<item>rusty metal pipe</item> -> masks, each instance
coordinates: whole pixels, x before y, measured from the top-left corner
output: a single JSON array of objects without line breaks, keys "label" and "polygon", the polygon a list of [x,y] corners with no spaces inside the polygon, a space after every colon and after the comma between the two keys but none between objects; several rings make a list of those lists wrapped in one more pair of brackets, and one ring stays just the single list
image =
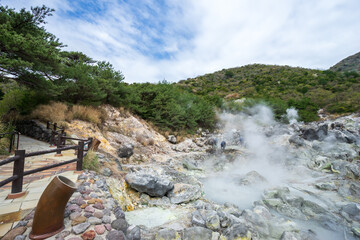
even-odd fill
[{"label": "rusty metal pipe", "polygon": [[36,208],[35,214],[33,220],[32,230],[29,236],[31,240],[32,239],[45,239],[50,237],[60,232],[64,229],[64,214],[66,205],[72,194],[76,191],[77,187],[76,184],[67,178],[62,176],[56,176],[45,189],[41,196]]}]

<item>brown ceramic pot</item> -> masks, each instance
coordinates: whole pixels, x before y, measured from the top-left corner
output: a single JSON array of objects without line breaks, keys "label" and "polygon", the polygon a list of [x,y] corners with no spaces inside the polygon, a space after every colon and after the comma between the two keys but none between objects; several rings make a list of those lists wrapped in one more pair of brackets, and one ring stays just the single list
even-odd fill
[{"label": "brown ceramic pot", "polygon": [[45,189],[41,196],[36,208],[34,217],[33,221],[32,230],[29,236],[31,240],[32,239],[45,239],[50,237],[60,232],[64,229],[64,218],[65,208],[68,201],[77,188],[76,184],[67,178],[62,176],[56,176]]}]

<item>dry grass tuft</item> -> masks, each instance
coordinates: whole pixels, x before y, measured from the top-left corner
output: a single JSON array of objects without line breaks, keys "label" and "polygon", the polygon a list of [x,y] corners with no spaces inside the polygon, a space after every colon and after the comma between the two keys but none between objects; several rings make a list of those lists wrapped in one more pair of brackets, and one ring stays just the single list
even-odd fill
[{"label": "dry grass tuft", "polygon": [[136,140],[144,146],[153,145],[154,145],[154,139],[149,137],[150,136],[145,136],[147,135],[137,133],[136,138]]},{"label": "dry grass tuft", "polygon": [[106,112],[104,111],[91,106],[74,105],[71,109],[67,114],[67,121],[75,119],[86,121],[99,125],[104,121],[106,120]]},{"label": "dry grass tuft", "polygon": [[99,125],[104,122],[107,118],[107,114],[105,110],[100,108],[97,108],[90,106],[74,105],[73,107],[69,108],[66,104],[58,102],[52,102],[47,105],[40,105],[32,112],[31,117],[44,121],[49,121],[58,123],[58,126],[67,127],[68,125],[65,121],[69,122],[75,119],[81,120],[93,123]]},{"label": "dry grass tuft", "polygon": [[58,102],[51,102],[50,104],[46,105],[40,105],[32,112],[31,117],[34,118],[44,121],[48,121],[55,122],[65,121],[66,117],[66,113],[68,109],[68,107],[66,104]]}]

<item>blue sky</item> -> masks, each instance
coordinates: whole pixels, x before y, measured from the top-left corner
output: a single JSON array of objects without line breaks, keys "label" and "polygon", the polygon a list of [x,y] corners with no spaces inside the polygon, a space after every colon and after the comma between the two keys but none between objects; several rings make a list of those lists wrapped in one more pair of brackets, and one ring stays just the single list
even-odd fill
[{"label": "blue sky", "polygon": [[124,74],[126,82],[157,82],[165,79],[173,82],[227,68],[257,63],[298,66],[307,68],[326,69],[348,56],[360,52],[360,0],[182,0],[77,0],[0,0],[1,4],[17,9],[45,5],[56,10],[53,16],[47,19],[46,29],[57,36],[67,46],[67,50],[82,51],[94,59],[108,61]]}]

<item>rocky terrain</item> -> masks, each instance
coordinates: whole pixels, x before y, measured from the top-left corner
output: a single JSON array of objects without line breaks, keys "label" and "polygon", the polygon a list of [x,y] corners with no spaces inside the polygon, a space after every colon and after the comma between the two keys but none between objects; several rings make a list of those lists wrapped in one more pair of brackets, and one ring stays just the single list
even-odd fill
[{"label": "rocky terrain", "polygon": [[[263,106],[258,106],[243,114],[236,115],[225,113],[219,114],[220,123],[218,133],[199,132],[198,136],[177,144],[175,136],[164,137],[157,133],[142,121],[132,116],[123,116],[114,109],[107,109],[113,113],[101,131],[96,127],[78,122],[71,123],[68,128],[71,133],[79,137],[94,136],[102,142],[98,155],[103,167],[98,174],[86,172],[79,177],[80,184],[78,190],[69,202],[65,221],[66,228],[56,239],[217,239],[225,240],[236,239],[279,239],[283,240],[318,239],[360,239],[360,207],[359,203],[360,189],[359,177],[360,173],[359,155],[360,147],[360,116],[352,115],[305,124],[296,122],[296,112],[287,116],[291,124],[276,123],[271,110]],[[227,146],[225,150],[220,149],[220,141],[226,141]],[[23,222],[23,226],[32,224]]]}]

